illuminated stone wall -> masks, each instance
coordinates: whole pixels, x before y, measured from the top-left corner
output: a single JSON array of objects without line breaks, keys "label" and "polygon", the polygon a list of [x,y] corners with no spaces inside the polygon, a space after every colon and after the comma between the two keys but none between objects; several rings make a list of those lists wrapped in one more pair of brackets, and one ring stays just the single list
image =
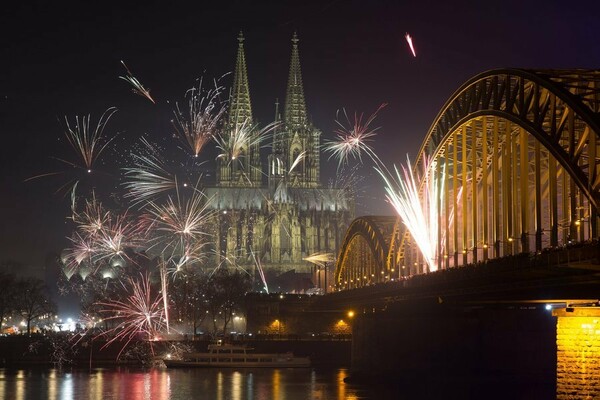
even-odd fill
[{"label": "illuminated stone wall", "polygon": [[600,308],[574,308],[571,312],[561,309],[555,310],[554,314],[557,318],[557,399],[585,399],[600,398]]}]

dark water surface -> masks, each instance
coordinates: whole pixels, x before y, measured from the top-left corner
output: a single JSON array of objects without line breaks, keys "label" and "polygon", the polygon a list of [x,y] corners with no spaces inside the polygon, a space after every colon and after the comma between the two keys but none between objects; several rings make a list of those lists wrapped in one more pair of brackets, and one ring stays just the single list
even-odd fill
[{"label": "dark water surface", "polygon": [[20,400],[27,399],[49,399],[53,400],[82,399],[152,399],[161,400],[194,399],[228,400],[267,399],[296,400],[319,399],[399,399],[398,395],[387,391],[348,384],[343,382],[348,373],[347,369],[237,369],[158,369],[144,370],[128,368],[110,368],[87,370],[76,369],[59,371],[54,369],[0,369],[0,399]]},{"label": "dark water surface", "polygon": [[280,369],[204,369],[200,368],[180,369],[141,369],[120,367],[122,368],[70,369],[61,370],[40,368],[16,369],[0,369],[0,400],[49,399],[53,400],[128,399],[178,400],[184,399],[237,400],[269,399],[278,400],[304,400],[315,399],[350,400],[367,399],[371,400],[436,399],[528,399],[555,399],[555,386],[553,382],[527,379],[514,380],[503,376],[496,379],[475,379],[474,375],[449,377],[449,371],[439,371],[433,374],[392,379],[398,384],[393,387],[374,384],[370,386],[344,383],[349,371],[343,368],[325,369],[316,368]]}]

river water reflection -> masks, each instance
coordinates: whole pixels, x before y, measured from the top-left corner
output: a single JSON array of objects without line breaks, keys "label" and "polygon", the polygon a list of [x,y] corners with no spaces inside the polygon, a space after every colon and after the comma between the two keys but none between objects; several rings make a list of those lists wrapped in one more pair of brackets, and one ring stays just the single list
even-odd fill
[{"label": "river water reflection", "polygon": [[398,399],[393,393],[381,393],[342,382],[349,372],[345,369],[331,369],[327,370],[311,369],[166,369],[143,370],[126,368],[107,369],[80,370],[30,369],[0,369],[0,399],[22,400],[33,399],[65,400],[70,399],[142,399],[165,400],[188,399],[233,400],[262,399],[298,400],[317,399]]}]

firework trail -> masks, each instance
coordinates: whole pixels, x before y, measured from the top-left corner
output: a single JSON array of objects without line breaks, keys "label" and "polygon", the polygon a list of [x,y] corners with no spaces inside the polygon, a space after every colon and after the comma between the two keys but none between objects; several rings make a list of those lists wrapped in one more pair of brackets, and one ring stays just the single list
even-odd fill
[{"label": "firework trail", "polygon": [[127,76],[119,76],[119,78],[124,80],[128,82],[132,87],[133,93],[137,94],[146,98],[154,104],[156,104],[153,98],[151,97],[149,89],[146,89],[140,82],[131,72],[122,59],[121,61],[122,65],[124,66],[127,72]]},{"label": "firework trail", "polygon": [[205,144],[209,142],[215,135],[226,109],[225,105],[219,103],[219,97],[223,90],[223,86],[218,86],[215,80],[214,87],[206,92],[202,87],[202,81],[201,79],[198,88],[191,88],[185,93],[188,98],[188,108],[184,113],[177,103],[174,112],[175,119],[171,121],[178,135],[190,149],[194,157],[198,157]]},{"label": "firework trail", "polygon": [[[438,216],[437,201],[443,194],[444,170],[442,170],[442,177],[439,182],[435,173],[436,164],[427,158],[423,164],[423,175],[419,178],[413,171],[410,161],[407,156],[407,167],[402,166],[402,174],[395,166],[396,178],[390,177],[381,169],[376,168],[386,183],[386,197],[392,205],[413,237],[423,256],[431,272],[436,271],[438,267],[436,249],[438,241]],[[419,197],[419,180],[423,180],[423,197]]]},{"label": "firework trail", "polygon": [[302,259],[306,261],[307,261],[323,268],[325,267],[327,263],[332,262],[336,259],[332,253],[316,252]]},{"label": "firework trail", "polygon": [[171,254],[167,259],[167,266],[166,273],[174,280],[179,275],[186,272],[186,266],[202,262],[208,257],[205,251],[209,243],[208,241],[197,240],[189,242],[183,244],[181,254]]},{"label": "firework trail", "polygon": [[213,269],[208,276],[210,278],[224,265],[230,265],[235,268],[239,268],[241,269],[250,276],[251,274],[247,271],[239,266],[236,259],[235,255],[228,255],[224,256],[215,250],[213,248],[211,251],[212,254],[218,261],[217,265]]},{"label": "firework trail", "polygon": [[170,332],[169,322],[168,301],[168,287],[167,270],[167,266],[163,258],[159,264],[159,269],[161,286],[161,290],[163,303],[163,308],[165,317],[166,329],[168,335]]},{"label": "firework trail", "polygon": [[118,358],[129,343],[141,334],[147,337],[147,340],[151,341],[158,337],[161,330],[165,328],[165,313],[162,306],[163,300],[163,293],[158,293],[153,297],[150,283],[149,276],[140,274],[140,279],[129,278],[124,282],[127,293],[125,300],[115,300],[111,302],[99,302],[95,304],[103,308],[99,311],[104,315],[104,320],[115,321],[117,325],[100,334],[108,337],[113,336],[103,347],[104,348],[116,341],[126,341],[119,353]]},{"label": "firework trail", "polygon": [[[356,200],[364,195],[364,187],[363,183],[366,178],[360,172],[360,165],[354,165],[349,167],[344,167],[336,174],[334,179],[330,179],[328,183],[328,189],[342,189],[335,191],[335,202],[339,204],[347,204],[352,201],[358,201]],[[322,195],[325,196],[327,192],[327,189],[321,189]]]},{"label": "firework trail", "polygon": [[[283,175],[279,181],[275,190],[273,198],[276,203],[287,203],[289,200],[288,183],[287,179],[297,166],[301,164],[306,157],[306,151],[302,151],[296,158],[292,163],[287,173],[288,174]],[[280,159],[276,158],[277,162],[281,163]],[[265,198],[268,202],[270,201]]]},{"label": "firework trail", "polygon": [[255,254],[252,250],[251,254],[254,261],[256,267],[258,271],[264,288],[266,293],[268,294],[269,290],[265,274],[258,256],[257,258]]},{"label": "firework trail", "polygon": [[258,129],[258,125],[251,123],[250,119],[246,119],[243,123],[236,124],[233,130],[213,136],[219,153],[216,159],[223,159],[230,163],[237,159],[245,157],[245,153],[253,146],[260,146],[261,143],[272,130],[279,126],[280,122],[274,122],[267,125],[263,129]]},{"label": "firework trail", "polygon": [[144,138],[141,139],[146,155],[136,154],[132,154],[134,167],[124,168],[125,179],[124,186],[127,190],[125,197],[133,199],[133,206],[150,201],[160,194],[177,188],[177,177],[173,174],[168,172],[162,160],[163,158],[157,149]]},{"label": "firework trail", "polygon": [[362,162],[362,153],[366,154],[378,165],[382,164],[372,148],[369,144],[376,135],[379,127],[373,128],[370,126],[375,119],[379,111],[387,105],[385,103],[380,105],[376,111],[363,122],[364,115],[355,113],[353,122],[351,121],[347,114],[345,109],[342,109],[346,122],[341,122],[339,118],[339,110],[336,116],[336,122],[339,128],[334,132],[336,136],[335,140],[324,143],[324,150],[331,153],[329,159],[335,156],[338,160],[338,170],[342,164],[348,163],[349,156]]},{"label": "firework trail", "polygon": [[[168,308],[167,303],[168,293],[167,274],[172,271],[173,276],[187,263],[199,259],[203,247],[207,245],[210,234],[204,230],[208,222],[213,218],[215,211],[208,208],[210,201],[203,193],[195,188],[190,197],[182,200],[178,190],[176,201],[170,195],[165,204],[158,204],[154,202],[149,202],[147,207],[148,213],[145,217],[145,228],[148,233],[152,232],[155,236],[149,240],[148,251],[156,248],[160,254],[161,260],[160,266],[161,276],[161,283],[165,300],[164,308],[168,327]],[[176,267],[169,272],[168,266],[172,264]]]},{"label": "firework trail", "polygon": [[413,55],[413,57],[416,57],[416,53],[413,42],[412,37],[407,33],[406,32],[405,38]]},{"label": "firework trail", "polygon": [[296,158],[292,164],[288,172],[288,174],[292,172],[305,158],[306,156],[306,151],[302,151]]}]

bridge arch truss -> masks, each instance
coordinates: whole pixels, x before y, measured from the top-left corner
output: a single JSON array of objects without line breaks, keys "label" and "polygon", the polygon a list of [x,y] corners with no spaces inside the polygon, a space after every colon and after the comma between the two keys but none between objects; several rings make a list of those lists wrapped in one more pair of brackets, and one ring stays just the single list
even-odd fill
[{"label": "bridge arch truss", "polygon": [[397,223],[397,218],[380,216],[364,216],[354,220],[349,227],[340,251],[334,277],[336,288],[340,290],[360,287],[389,280],[391,275],[395,272],[388,261],[389,249],[389,238],[392,234]]},{"label": "bridge arch truss", "polygon": [[[520,253],[537,252],[545,249],[598,238],[598,208],[600,201],[600,70],[538,70],[504,69],[485,72],[469,80],[452,95],[433,122],[415,161],[414,171],[422,171],[424,163],[433,161],[433,172],[444,185],[443,196],[438,199],[438,222],[437,266],[440,270]],[[411,275],[426,271],[424,261],[401,225],[397,225],[387,239],[387,257],[383,270],[396,270],[398,275]],[[341,268],[352,269],[356,266],[339,264]],[[341,254],[338,262],[345,262]]]}]

